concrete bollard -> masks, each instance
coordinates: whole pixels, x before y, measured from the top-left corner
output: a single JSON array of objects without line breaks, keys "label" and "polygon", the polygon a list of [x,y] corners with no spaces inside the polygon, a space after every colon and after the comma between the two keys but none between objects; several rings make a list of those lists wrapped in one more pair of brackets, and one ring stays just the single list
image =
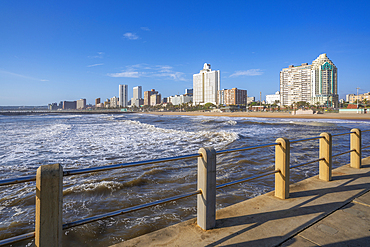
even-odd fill
[{"label": "concrete bollard", "polygon": [[290,169],[290,143],[288,139],[282,138],[278,138],[275,142],[280,144],[275,146],[275,170],[279,169],[280,171],[279,173],[275,173],[275,196],[281,199],[285,199],[289,198],[289,191]]},{"label": "concrete bollard", "polygon": [[197,195],[197,224],[204,230],[211,229],[215,227],[216,221],[215,216],[216,218],[216,152],[214,148],[200,148],[198,152],[203,156],[198,158],[198,190],[201,189],[202,193]]},{"label": "concrete bollard", "polygon": [[36,180],[36,210],[35,233],[35,245],[39,247],[56,246],[61,246],[62,232],[62,217],[63,191],[63,167],[59,164],[53,164],[51,165],[42,165],[37,169]]},{"label": "concrete bollard", "polygon": [[350,153],[350,166],[354,168],[360,169],[361,167],[361,130],[356,128],[354,129],[352,129],[351,132],[355,132],[350,134],[350,150],[355,150]]},{"label": "concrete bollard", "polygon": [[325,137],[320,139],[319,144],[319,158],[324,158],[324,160],[320,160],[319,163],[319,179],[320,179],[324,181],[330,181],[332,178],[332,138],[331,134],[327,133],[321,133],[320,136]]}]

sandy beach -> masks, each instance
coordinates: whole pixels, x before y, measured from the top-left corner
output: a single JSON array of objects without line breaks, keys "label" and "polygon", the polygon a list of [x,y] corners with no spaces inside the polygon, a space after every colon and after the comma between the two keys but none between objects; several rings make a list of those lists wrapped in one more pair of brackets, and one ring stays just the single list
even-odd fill
[{"label": "sandy beach", "polygon": [[310,119],[337,119],[358,120],[370,120],[370,114],[363,114],[341,113],[335,113],[315,114],[305,115],[307,114],[297,115],[292,115],[288,113],[276,112],[200,112],[146,112],[146,114],[163,115],[177,115],[200,116],[212,116],[235,117],[248,117],[271,118],[287,118]]}]

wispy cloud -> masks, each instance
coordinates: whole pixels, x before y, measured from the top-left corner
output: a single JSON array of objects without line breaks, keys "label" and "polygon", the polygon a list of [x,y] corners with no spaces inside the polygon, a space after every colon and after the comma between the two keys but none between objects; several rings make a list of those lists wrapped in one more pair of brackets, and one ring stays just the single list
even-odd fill
[{"label": "wispy cloud", "polygon": [[141,27],[142,30],[146,31],[150,31],[151,30],[147,27]]},{"label": "wispy cloud", "polygon": [[101,64],[95,64],[89,65],[86,67],[92,67],[104,65],[103,63],[99,63]]},{"label": "wispy cloud", "polygon": [[185,81],[184,74],[183,72],[175,71],[174,72],[173,67],[166,65],[158,65],[152,66],[145,64],[138,64],[134,65],[126,66],[126,70],[116,73],[108,73],[107,75],[111,77],[120,77],[135,78],[150,77],[154,78],[157,77],[161,77],[165,79],[172,79],[178,81]]},{"label": "wispy cloud", "polygon": [[109,73],[108,76],[113,77],[118,77],[135,78],[139,78],[140,76],[139,72],[135,71],[123,71],[125,72],[113,73]]},{"label": "wispy cloud", "polygon": [[88,58],[103,58],[105,53],[103,52],[97,52],[97,55],[92,56],[88,56]]},{"label": "wispy cloud", "polygon": [[251,69],[249,70],[241,71],[237,71],[230,75],[230,77],[245,76],[256,76],[264,74],[262,73],[264,72],[260,69]]},{"label": "wispy cloud", "polygon": [[124,37],[130,40],[135,40],[139,39],[139,36],[134,33],[128,32],[122,35],[124,36]]},{"label": "wispy cloud", "polygon": [[17,77],[26,79],[31,80],[45,82],[50,81],[45,79],[40,79],[28,76],[15,73],[7,71],[1,70],[0,69],[0,73],[3,74]]}]

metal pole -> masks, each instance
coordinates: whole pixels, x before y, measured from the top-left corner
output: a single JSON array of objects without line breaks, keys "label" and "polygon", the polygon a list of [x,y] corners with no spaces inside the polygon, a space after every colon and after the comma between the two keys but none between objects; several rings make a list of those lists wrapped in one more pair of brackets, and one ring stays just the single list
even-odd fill
[{"label": "metal pole", "polygon": [[[356,90],[357,88],[357,110],[359,106],[358,107],[359,103],[359,99],[358,90],[361,88],[357,87]],[[357,112],[358,114],[358,109]]]},{"label": "metal pole", "polygon": [[261,91],[260,93],[260,111],[262,111],[262,104],[261,95]]}]

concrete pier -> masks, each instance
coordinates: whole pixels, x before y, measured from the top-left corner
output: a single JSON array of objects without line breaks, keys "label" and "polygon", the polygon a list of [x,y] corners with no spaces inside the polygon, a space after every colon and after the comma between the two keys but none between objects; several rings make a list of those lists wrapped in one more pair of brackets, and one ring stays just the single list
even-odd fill
[{"label": "concrete pier", "polygon": [[274,196],[274,191],[236,204],[217,211],[215,228],[207,231],[201,229],[196,223],[196,219],[192,219],[127,241],[114,245],[115,247],[130,246],[321,246],[325,245],[336,246],[369,246],[370,237],[370,157],[362,160],[361,169],[352,168],[348,164],[332,171],[332,180],[327,182],[322,180],[317,176],[290,185],[289,199],[280,199]]}]

